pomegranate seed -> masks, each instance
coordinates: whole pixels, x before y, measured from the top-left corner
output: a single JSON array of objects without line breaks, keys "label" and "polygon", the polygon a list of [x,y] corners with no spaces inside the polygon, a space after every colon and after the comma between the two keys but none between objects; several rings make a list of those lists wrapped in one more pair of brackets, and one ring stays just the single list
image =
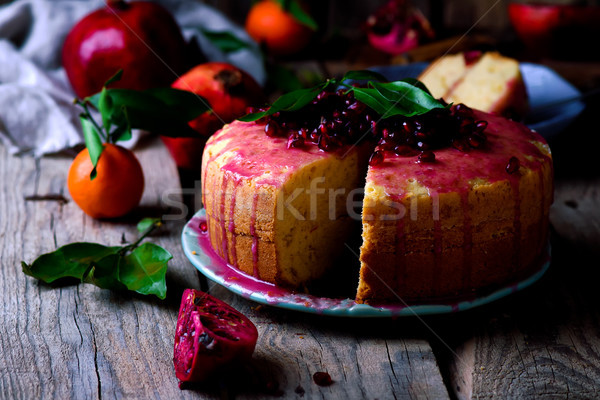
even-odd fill
[{"label": "pomegranate seed", "polygon": [[382,151],[374,151],[371,156],[369,161],[369,165],[373,166],[381,164],[384,160],[384,155]]},{"label": "pomegranate seed", "polygon": [[315,372],[313,375],[313,379],[316,384],[320,386],[328,386],[332,384],[333,384],[333,382],[330,375],[326,372]]},{"label": "pomegranate seed", "polygon": [[487,127],[489,122],[482,120],[475,122],[475,132],[480,133],[482,133]]},{"label": "pomegranate seed", "polygon": [[208,228],[207,223],[204,221],[202,221],[199,225],[199,227],[202,233],[203,232],[207,232]]},{"label": "pomegranate seed", "polygon": [[431,163],[435,161],[435,154],[431,151],[424,151],[420,153],[418,157],[418,162],[423,163]]},{"label": "pomegranate seed", "polygon": [[405,145],[398,145],[394,148],[394,152],[396,155],[403,156],[413,156],[415,151],[409,146]]},{"label": "pomegranate seed", "polygon": [[519,159],[513,156],[513,157],[510,158],[508,163],[506,167],[506,172],[510,174],[516,173],[519,169],[520,167],[520,163]]},{"label": "pomegranate seed", "polygon": [[453,147],[460,151],[465,152],[467,151],[467,147],[463,141],[458,139],[453,139],[451,144],[452,144]]},{"label": "pomegranate seed", "polygon": [[295,137],[294,135],[290,135],[289,139],[288,137],[287,147],[288,149],[293,148],[298,148],[303,146],[304,144],[304,139],[301,137]]},{"label": "pomegranate seed", "polygon": [[279,127],[276,121],[270,120],[265,126],[265,132],[267,136],[272,137],[276,137],[279,132]]},{"label": "pomegranate seed", "polygon": [[474,148],[478,148],[480,147],[482,143],[479,138],[475,137],[477,136],[471,135],[473,136],[469,136],[467,139],[469,146],[473,147]]}]

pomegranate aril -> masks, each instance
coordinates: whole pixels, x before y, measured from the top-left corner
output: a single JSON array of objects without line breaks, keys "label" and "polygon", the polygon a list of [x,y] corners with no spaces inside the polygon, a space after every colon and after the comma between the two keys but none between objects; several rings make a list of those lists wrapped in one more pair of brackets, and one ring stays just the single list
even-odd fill
[{"label": "pomegranate aril", "polygon": [[333,382],[330,375],[326,372],[317,372],[313,374],[313,379],[316,384],[320,386],[328,386],[332,384],[333,384]]},{"label": "pomegranate aril", "polygon": [[279,127],[276,121],[271,120],[266,124],[264,129],[267,136],[272,137],[274,137],[278,135],[279,131]]},{"label": "pomegranate aril", "polygon": [[510,158],[508,163],[506,167],[506,172],[510,174],[514,174],[518,171],[520,167],[520,163],[519,159],[514,156]]},{"label": "pomegranate aril", "polygon": [[369,160],[369,165],[373,166],[381,164],[384,160],[384,153],[381,151],[377,150],[373,152]]},{"label": "pomegranate aril", "polygon": [[431,151],[424,151],[420,153],[418,157],[418,162],[423,163],[431,163],[435,161],[435,154]]},{"label": "pomegranate aril", "polygon": [[296,137],[292,135],[290,135],[289,139],[288,137],[287,147],[288,149],[293,148],[298,148],[303,146],[304,144],[304,139],[301,137]]},{"label": "pomegranate aril", "polygon": [[487,127],[489,122],[482,120],[475,122],[475,132],[480,133],[482,133]]}]

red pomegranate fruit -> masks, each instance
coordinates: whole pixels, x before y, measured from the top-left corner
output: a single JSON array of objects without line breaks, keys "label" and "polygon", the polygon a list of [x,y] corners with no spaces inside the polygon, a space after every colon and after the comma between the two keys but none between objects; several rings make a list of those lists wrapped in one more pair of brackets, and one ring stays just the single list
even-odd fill
[{"label": "red pomegranate fruit", "polygon": [[429,23],[422,13],[416,8],[409,4],[407,0],[390,0],[367,19],[367,34],[369,42],[374,48],[393,55],[398,55],[410,50],[434,38],[434,32]]},{"label": "red pomegranate fruit", "polygon": [[141,1],[108,0],[106,6],[87,15],[74,26],[66,37],[62,51],[62,62],[71,85],[78,97],[82,98],[99,92],[107,80],[119,70],[123,70],[123,78],[112,86],[137,90],[169,86],[186,67],[185,56],[186,44],[179,26],[169,11],[156,3]]},{"label": "red pomegranate fruit", "polygon": [[204,381],[218,371],[237,362],[242,362],[251,358],[258,338],[258,333],[254,324],[245,316],[227,304],[203,292],[193,289],[186,289],[183,294],[177,322],[174,347],[174,364],[176,376],[180,382],[180,388],[183,383]]},{"label": "red pomegranate fruit", "polygon": [[189,125],[199,133],[198,137],[172,137],[162,136],[163,141],[169,150],[178,167],[185,170],[199,170],[202,152],[207,138],[227,123],[246,114],[247,107],[258,105],[262,105],[265,101],[264,93],[256,81],[244,71],[230,64],[221,62],[208,62],[196,66],[183,75],[172,84],[173,88],[190,91],[200,96],[208,102],[211,110],[190,121]]}]

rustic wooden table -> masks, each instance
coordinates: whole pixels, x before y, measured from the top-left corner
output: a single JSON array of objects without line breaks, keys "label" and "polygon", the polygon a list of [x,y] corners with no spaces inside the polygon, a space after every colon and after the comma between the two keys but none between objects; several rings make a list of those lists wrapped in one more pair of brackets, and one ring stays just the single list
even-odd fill
[{"label": "rustic wooden table", "polygon": [[[553,261],[549,272],[533,287],[483,308],[451,315],[390,320],[345,319],[308,315],[255,304],[214,285],[209,291],[245,313],[259,328],[259,341],[252,362],[237,373],[205,386],[182,391],[178,387],[172,364],[174,330],[182,289],[189,287],[200,288],[201,280],[181,250],[180,235],[184,219],[167,223],[167,232],[151,239],[173,252],[168,274],[168,295],[166,300],[104,290],[85,284],[45,285],[21,273],[20,260],[30,262],[41,254],[73,241],[91,241],[114,245],[136,237],[135,223],[142,217],[174,212],[168,208],[180,186],[175,166],[158,140],[146,140],[136,150],[145,171],[147,185],[141,208],[126,221],[101,222],[85,217],[73,202],[24,200],[30,196],[68,197],[65,181],[70,158],[45,158],[40,160],[12,157],[0,145],[0,399],[25,398],[263,398],[269,396],[288,398],[386,399],[391,398],[493,398],[497,397],[592,398],[600,396],[600,299],[598,287],[600,246],[600,169],[597,162],[598,137],[597,116],[600,109],[596,100],[575,124],[551,142],[555,158],[556,194],[551,216],[553,229]],[[335,383],[325,388],[314,384],[312,376],[317,371],[327,371]]]}]

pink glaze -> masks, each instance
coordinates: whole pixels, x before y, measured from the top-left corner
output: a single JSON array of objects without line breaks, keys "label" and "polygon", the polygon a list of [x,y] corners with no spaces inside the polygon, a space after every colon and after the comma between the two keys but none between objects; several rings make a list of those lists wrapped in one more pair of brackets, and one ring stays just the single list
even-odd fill
[{"label": "pink glaze", "polygon": [[[468,194],[471,186],[470,182],[477,178],[482,178],[491,183],[507,180],[510,182],[514,198],[514,254],[512,267],[516,272],[519,268],[521,245],[521,225],[519,183],[519,173],[507,174],[506,169],[509,159],[514,156],[518,158],[521,166],[528,168],[541,174],[541,165],[549,159],[533,142],[547,143],[543,138],[523,125],[496,115],[474,110],[476,120],[488,120],[488,126],[485,131],[487,138],[486,144],[480,148],[465,153],[451,147],[435,151],[435,163],[418,163],[416,157],[386,157],[383,163],[369,167],[367,181],[383,187],[388,197],[396,201],[402,200],[407,195],[406,185],[407,179],[414,179],[421,185],[427,188],[431,197],[435,198],[442,193],[456,192],[461,196],[464,218],[464,274],[462,278],[465,287],[469,287],[472,249],[472,232],[471,219],[468,204]],[[434,218],[434,254],[437,266],[442,250],[442,241],[441,222],[439,218]],[[405,248],[405,234],[398,234],[398,250]],[[434,288],[440,283],[436,273],[430,281]],[[397,231],[404,232],[404,219],[399,219]],[[523,156],[532,156],[531,161]],[[540,252],[544,249],[532,249]]]},{"label": "pink glaze", "polygon": [[[350,299],[319,297],[308,294],[298,293],[277,286],[271,283],[260,280],[245,274],[227,262],[215,252],[210,242],[208,232],[201,229],[201,225],[206,223],[206,218],[202,216],[195,216],[186,225],[197,235],[199,250],[211,260],[204,268],[220,278],[224,286],[230,288],[235,286],[235,292],[249,299],[254,294],[262,295],[267,304],[275,306],[294,305],[308,311],[322,314],[338,310],[344,310],[350,313],[354,307],[365,307]],[[463,302],[475,302],[479,298],[474,294],[470,294],[446,299],[437,299],[434,303],[426,301],[408,304],[394,304],[372,305],[373,308],[388,312],[389,316],[400,315],[418,315],[420,311],[405,310],[409,307],[416,307],[432,305],[443,307],[449,307],[451,312],[457,312],[471,307]],[[537,276],[537,280],[547,270],[550,260],[549,246],[539,257],[539,269],[530,276]],[[534,282],[529,279],[519,282],[512,282],[505,286],[512,294]]]},{"label": "pink glaze", "polygon": [[[208,141],[207,147],[226,140],[231,140],[218,154],[214,155],[213,159],[227,152],[234,152],[235,156],[223,166],[222,170],[229,172],[238,179],[254,179],[257,185],[265,184],[279,187],[284,184],[291,175],[304,165],[320,159],[328,158],[333,154],[339,157],[343,157],[349,147],[343,147],[333,152],[328,153],[321,150],[315,145],[305,145],[304,147],[287,149],[287,138],[279,137],[270,138],[265,134],[263,125],[252,122],[235,121],[217,133]],[[263,176],[265,171],[272,171],[269,175]],[[243,136],[239,133],[243,131]]]},{"label": "pink glaze", "polygon": [[[287,139],[278,137],[272,138],[266,136],[263,125],[252,122],[235,121],[211,137],[206,146],[212,146],[224,141],[229,141],[220,151],[207,160],[207,164],[226,153],[233,152],[234,156],[222,166],[223,178],[219,188],[216,182],[213,188],[203,187],[203,201],[208,190],[211,188],[214,204],[219,204],[218,215],[214,216],[220,221],[220,228],[223,239],[220,251],[222,256],[229,260],[230,253],[232,265],[237,266],[237,258],[235,246],[235,226],[234,222],[235,196],[233,196],[229,209],[225,211],[226,190],[219,191],[233,184],[233,193],[243,180],[253,180],[256,185],[271,185],[277,187],[281,187],[293,173],[306,164],[333,156],[343,157],[348,150],[349,146],[344,147],[330,153],[325,152],[312,145],[307,145],[302,148],[294,149],[287,149]],[[255,278],[260,278],[258,268],[258,238],[255,233],[258,192],[254,196],[250,220],[250,233],[252,241],[253,274]],[[227,230],[232,234],[232,248],[228,249]],[[266,176],[265,171],[272,171]],[[202,181],[206,182],[206,174]],[[225,225],[228,218],[229,224]],[[212,241],[217,244],[217,239]]]},{"label": "pink glaze", "polygon": [[[474,110],[476,120],[485,120],[489,123],[485,132],[488,139],[485,145],[478,149],[473,149],[468,152],[461,152],[451,147],[435,150],[435,163],[418,163],[416,157],[386,156],[385,161],[378,165],[370,167],[367,180],[384,187],[389,197],[402,198],[406,193],[405,183],[409,178],[414,179],[424,186],[428,188],[431,194],[453,192],[466,193],[470,186],[469,182],[477,178],[483,178],[492,183],[512,178],[505,169],[510,157],[515,156],[520,160],[520,165],[537,171],[542,163],[539,159],[547,160],[549,157],[541,152],[532,142],[546,143],[542,137],[525,126],[496,115]],[[523,155],[530,155],[538,159],[530,161],[526,159]]]}]

